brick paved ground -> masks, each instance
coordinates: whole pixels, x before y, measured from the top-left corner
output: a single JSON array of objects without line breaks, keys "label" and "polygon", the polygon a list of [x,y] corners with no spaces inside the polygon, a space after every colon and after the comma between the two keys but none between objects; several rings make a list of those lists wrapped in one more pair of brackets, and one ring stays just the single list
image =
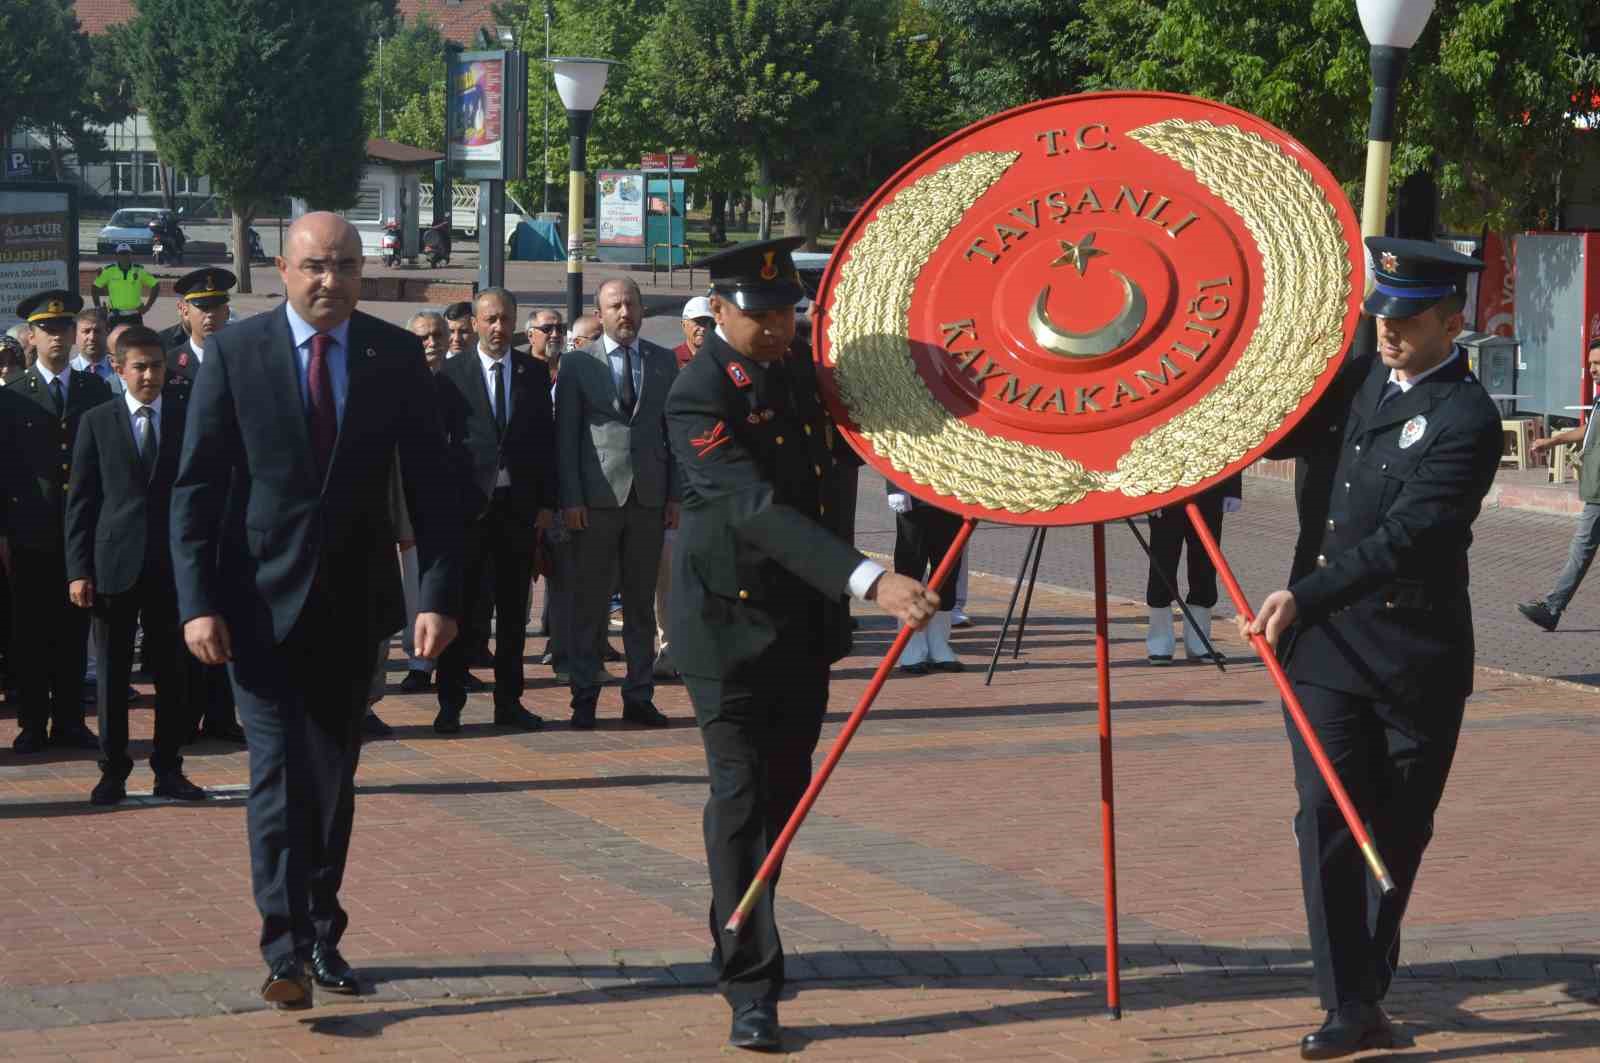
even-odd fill
[{"label": "brick paved ground", "polygon": [[[111,812],[89,808],[93,758],[0,759],[0,1059],[632,1059],[722,1059],[727,1010],[708,989],[704,917],[707,895],[699,829],[704,767],[681,686],[666,686],[657,700],[680,723],[662,732],[620,726],[611,696],[599,731],[504,735],[488,727],[488,696],[473,696],[460,738],[434,737],[428,698],[390,696],[381,707],[400,735],[365,752],[346,901],[353,916],[345,951],[377,983],[374,995],[292,1016],[260,1010],[241,795],[246,755],[219,747],[195,747],[187,765],[198,782],[229,790],[204,808],[139,799]],[[1125,1019],[1105,1019],[1090,601],[1050,588],[1038,594],[1024,655],[983,688],[980,674],[893,680],[798,842],[784,879],[779,916],[794,956],[795,995],[784,1007],[788,1050],[816,1059],[1147,1059],[1292,1058],[1295,1040],[1314,1023],[1292,838],[1292,795],[1281,721],[1259,663],[1241,660],[1224,675],[1190,665],[1155,670],[1142,662],[1142,608],[1120,600],[1112,611]],[[1594,963],[1600,955],[1599,859],[1590,826],[1600,815],[1591,769],[1600,753],[1594,694],[1578,687],[1484,672],[1413,908],[1394,1012],[1417,1049],[1440,1058],[1600,1058]],[[856,655],[840,665],[826,740],[832,736],[892,632],[868,616]],[[1010,581],[978,578],[972,585],[980,626],[959,639],[969,663],[986,655]],[[561,720],[565,694],[533,665],[529,707]],[[1066,584],[1080,562],[1065,531],[1046,571]],[[1115,591],[1134,595],[1127,545],[1113,537]],[[1012,531],[984,530],[977,556],[988,556]],[[1230,547],[1244,551],[1248,514],[1229,527]],[[134,736],[149,739],[149,711],[137,709]],[[0,717],[0,744],[15,733],[10,716]],[[862,510],[869,532],[882,510]]]}]

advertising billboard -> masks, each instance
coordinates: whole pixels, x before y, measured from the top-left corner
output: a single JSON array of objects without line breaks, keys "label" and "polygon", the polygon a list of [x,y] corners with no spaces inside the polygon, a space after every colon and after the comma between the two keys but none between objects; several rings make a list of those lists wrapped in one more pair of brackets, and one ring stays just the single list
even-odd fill
[{"label": "advertising billboard", "polygon": [[19,320],[14,312],[18,302],[40,291],[59,287],[75,293],[79,290],[77,237],[78,217],[77,189],[74,185],[42,182],[0,182],[0,329],[8,328]]},{"label": "advertising billboard", "polygon": [[453,177],[471,180],[516,180],[526,176],[526,58],[517,51],[460,52],[447,58],[447,97],[446,118],[447,157]]},{"label": "advertising billboard", "polygon": [[598,255],[602,260],[621,262],[644,262],[646,202],[644,173],[638,171],[615,170],[596,171],[596,243]]}]

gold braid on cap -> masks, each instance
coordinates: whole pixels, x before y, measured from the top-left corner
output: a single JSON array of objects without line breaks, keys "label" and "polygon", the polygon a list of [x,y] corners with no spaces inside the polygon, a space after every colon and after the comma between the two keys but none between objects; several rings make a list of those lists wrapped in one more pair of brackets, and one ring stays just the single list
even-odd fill
[{"label": "gold braid on cap", "polygon": [[910,352],[909,314],[915,282],[927,263],[973,205],[1020,156],[1014,152],[975,152],[922,177],[895,195],[859,233],[839,274],[828,326],[830,360],[835,366],[839,394],[856,427],[876,453],[915,481],[969,505],[1016,513],[1047,511],[1079,501],[1092,491],[1118,491],[1133,498],[1193,485],[1218,473],[1265,440],[1310,393],[1323,370],[1343,351],[1343,323],[1352,287],[1348,248],[1335,209],[1312,176],[1276,145],[1236,127],[1172,119],[1132,130],[1129,137],[1181,165],[1243,219],[1260,252],[1262,303],[1259,323],[1236,364],[1213,390],[1177,416],[1136,438],[1111,471],[1091,470],[1053,450],[1018,442],[968,426],[937,401],[922,380]]}]

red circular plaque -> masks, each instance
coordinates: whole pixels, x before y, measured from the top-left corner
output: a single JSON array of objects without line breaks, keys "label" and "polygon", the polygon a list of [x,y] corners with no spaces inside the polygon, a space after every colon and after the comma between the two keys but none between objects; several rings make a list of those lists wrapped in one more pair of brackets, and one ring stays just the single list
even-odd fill
[{"label": "red circular plaque", "polygon": [[1054,525],[1109,521],[1168,505],[1242,469],[1285,434],[1328,385],[1358,321],[1362,262],[1357,219],[1333,176],[1303,146],[1255,116],[1208,101],[1170,94],[1105,92],[1043,101],[994,116],[946,138],[901,170],[866,203],[840,240],[824,276],[814,332],[823,388],[838,424],[863,458],[896,485],[944,508],[984,520]]}]

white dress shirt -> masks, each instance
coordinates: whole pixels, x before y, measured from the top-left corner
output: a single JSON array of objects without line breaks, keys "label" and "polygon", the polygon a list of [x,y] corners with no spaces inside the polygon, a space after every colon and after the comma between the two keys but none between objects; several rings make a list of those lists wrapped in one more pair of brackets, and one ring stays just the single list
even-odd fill
[{"label": "white dress shirt", "polygon": [[136,451],[143,457],[140,434],[138,428],[138,411],[147,405],[151,411],[150,417],[152,438],[159,445],[161,406],[162,399],[159,393],[153,401],[147,404],[141,402],[130,393],[125,391],[123,395],[129,418],[129,426],[135,443]]},{"label": "white dress shirt", "polygon": [[188,344],[191,352],[197,364],[203,364],[204,355],[202,345],[196,343],[191,335],[188,339]]},{"label": "white dress shirt", "polygon": [[[499,371],[503,377],[503,389],[505,405],[505,422],[509,426],[513,410],[512,383],[510,376],[512,369],[509,351],[502,355],[498,360],[487,354],[480,344],[477,351],[478,357],[492,416],[497,416],[499,412],[495,406],[495,387],[496,365],[502,366]],[[495,488],[509,487],[511,482],[508,469],[502,464],[497,473]]]},{"label": "white dress shirt", "polygon": [[1399,379],[1399,370],[1391,368],[1388,377],[1388,382],[1395,384],[1400,388],[1400,393],[1405,394],[1420,382],[1452,363],[1460,357],[1460,349],[1453,346],[1450,355],[1433,367],[1419,374],[1414,375],[1407,379]]},{"label": "white dress shirt", "polygon": [[[852,572],[848,581],[848,589],[851,596],[858,601],[868,601],[867,596],[879,578],[887,571],[882,565],[870,559],[863,559]],[[728,343],[728,338],[719,324],[714,330],[724,343]],[[755,362],[757,366],[763,371],[767,368],[763,363]]]},{"label": "white dress shirt", "polygon": [[[618,343],[608,335],[602,333],[602,343],[618,395],[622,393],[622,373],[626,363],[622,351],[624,346]],[[641,394],[643,370],[641,349],[637,340],[630,346],[633,353],[632,363],[634,383],[634,392],[636,399]]]}]

